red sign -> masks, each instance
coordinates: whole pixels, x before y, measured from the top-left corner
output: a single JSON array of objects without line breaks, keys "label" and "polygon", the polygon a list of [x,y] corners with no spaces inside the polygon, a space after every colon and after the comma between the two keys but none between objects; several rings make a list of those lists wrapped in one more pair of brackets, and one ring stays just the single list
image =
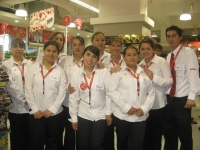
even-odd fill
[{"label": "red sign", "polygon": [[2,32],[5,32],[7,28],[8,25],[5,21],[3,24],[2,22],[1,28]]},{"label": "red sign", "polygon": [[82,29],[82,20],[79,18],[78,17],[75,21],[76,28],[78,29]]},{"label": "red sign", "polygon": [[65,26],[68,26],[71,22],[71,17],[68,15],[64,16],[63,16],[62,20],[62,24]]}]

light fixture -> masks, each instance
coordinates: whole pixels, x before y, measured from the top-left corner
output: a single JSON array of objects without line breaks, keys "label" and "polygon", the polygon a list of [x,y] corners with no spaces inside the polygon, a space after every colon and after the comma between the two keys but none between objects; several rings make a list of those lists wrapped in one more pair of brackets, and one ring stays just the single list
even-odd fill
[{"label": "light fixture", "polygon": [[78,32],[77,35],[80,35]]},{"label": "light fixture", "polygon": [[91,37],[89,35],[86,37]]},{"label": "light fixture", "polygon": [[26,16],[25,17],[27,16],[27,12],[24,7],[24,4],[19,4],[19,8],[16,10],[15,15],[20,16],[24,16],[22,17]]},{"label": "light fixture", "polygon": [[184,13],[180,15],[180,20],[184,21],[191,20],[191,14],[186,12],[184,12]]},{"label": "light fixture", "polygon": [[15,20],[15,22],[20,22],[17,20]]},{"label": "light fixture", "polygon": [[55,28],[52,28],[52,30],[55,30]]},{"label": "light fixture", "polygon": [[71,22],[67,27],[75,28],[75,26],[76,28],[75,23]]},{"label": "light fixture", "polygon": [[99,9],[98,9],[83,2],[79,0],[69,0],[71,1],[82,6],[91,10],[97,13],[99,13]]}]

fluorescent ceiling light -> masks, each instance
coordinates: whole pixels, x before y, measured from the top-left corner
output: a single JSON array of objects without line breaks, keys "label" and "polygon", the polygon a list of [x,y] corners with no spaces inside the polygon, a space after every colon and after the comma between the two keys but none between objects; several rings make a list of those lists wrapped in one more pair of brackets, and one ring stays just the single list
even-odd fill
[{"label": "fluorescent ceiling light", "polygon": [[83,2],[79,0],[69,0],[71,1],[82,6],[87,8],[97,13],[99,13],[99,9],[98,9]]},{"label": "fluorescent ceiling light", "polygon": [[180,15],[180,20],[187,21],[187,20],[191,20],[191,14],[190,14],[186,12]]},{"label": "fluorescent ceiling light", "polygon": [[71,22],[67,27],[75,28],[75,26],[76,28],[75,23]]},{"label": "fluorescent ceiling light", "polygon": [[24,7],[24,4],[19,4],[19,8],[16,10],[15,15],[20,16],[24,16],[22,17],[27,16],[27,12]]},{"label": "fluorescent ceiling light", "polygon": [[150,36],[152,37],[156,37],[158,36],[154,34],[152,35]]},{"label": "fluorescent ceiling light", "polygon": [[15,22],[20,22],[17,20],[15,20]]}]

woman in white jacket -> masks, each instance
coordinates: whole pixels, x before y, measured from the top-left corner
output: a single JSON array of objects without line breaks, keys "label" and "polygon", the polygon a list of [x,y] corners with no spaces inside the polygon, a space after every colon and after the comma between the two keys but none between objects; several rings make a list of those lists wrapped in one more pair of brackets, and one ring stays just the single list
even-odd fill
[{"label": "woman in white jacket", "polygon": [[125,62],[126,62],[126,66],[122,68],[119,72],[112,73],[109,88],[109,93],[111,98],[113,102],[112,105],[112,109],[114,117],[113,118],[113,122],[116,128],[117,138],[117,150],[131,150],[135,149],[138,150],[142,150],[143,145],[143,141],[145,132],[146,120],[148,116],[148,112],[151,108],[153,104],[155,97],[155,93],[154,88],[151,81],[140,66],[137,65],[138,59],[139,59],[138,52],[136,48],[131,46],[124,49],[123,57]]}]

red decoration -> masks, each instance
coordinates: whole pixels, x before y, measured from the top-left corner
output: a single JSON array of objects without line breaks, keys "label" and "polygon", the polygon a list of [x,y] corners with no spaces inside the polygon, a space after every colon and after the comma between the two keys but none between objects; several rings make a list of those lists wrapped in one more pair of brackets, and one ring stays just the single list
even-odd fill
[{"label": "red decoration", "polygon": [[68,26],[70,24],[72,20],[70,16],[68,15],[64,15],[66,16],[63,16],[62,20],[62,24],[65,26]]},{"label": "red decoration", "polygon": [[5,21],[3,24],[2,22],[1,28],[2,32],[5,32],[7,28],[8,25]]}]

